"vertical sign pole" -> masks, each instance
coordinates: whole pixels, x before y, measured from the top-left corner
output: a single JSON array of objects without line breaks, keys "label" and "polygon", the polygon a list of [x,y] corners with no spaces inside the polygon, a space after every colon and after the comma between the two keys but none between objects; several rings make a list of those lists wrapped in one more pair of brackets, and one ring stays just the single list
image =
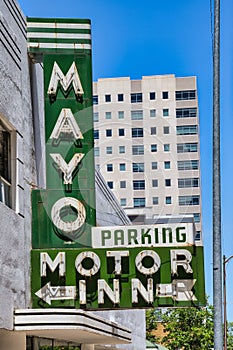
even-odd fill
[{"label": "vertical sign pole", "polygon": [[214,5],[214,48],[213,57],[213,293],[214,315],[214,350],[222,350],[223,346],[222,317],[222,266],[221,237],[221,197],[220,174],[220,0],[215,0]]}]

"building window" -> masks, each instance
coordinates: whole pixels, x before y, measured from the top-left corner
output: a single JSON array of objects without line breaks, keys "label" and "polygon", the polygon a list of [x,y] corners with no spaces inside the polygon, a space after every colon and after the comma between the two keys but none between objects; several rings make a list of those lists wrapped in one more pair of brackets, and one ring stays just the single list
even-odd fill
[{"label": "building window", "polygon": [[176,128],[176,131],[177,135],[188,135],[197,134],[198,132],[198,126],[196,125],[185,125],[181,126],[177,126]]},{"label": "building window", "polygon": [[122,206],[126,206],[126,198],[121,198],[120,201],[120,205]]},{"label": "building window", "polygon": [[172,203],[172,199],[171,196],[167,196],[165,199],[165,203],[167,204],[171,204]]},{"label": "building window", "polygon": [[98,122],[99,120],[99,113],[97,112],[96,111],[93,115],[93,120],[94,122]]},{"label": "building window", "polygon": [[106,146],[106,154],[112,154],[112,146],[108,146],[107,148]]},{"label": "building window", "polygon": [[142,97],[142,93],[132,93],[131,96],[131,103],[141,103],[143,101]]},{"label": "building window", "polygon": [[124,96],[121,92],[121,94],[118,94],[118,102],[120,102],[124,101]]},{"label": "building window", "polygon": [[111,112],[106,112],[105,115],[105,119],[111,119],[112,117]]},{"label": "building window", "polygon": [[192,100],[196,99],[196,91],[194,90],[186,90],[184,91],[176,91],[176,100]]},{"label": "building window", "polygon": [[194,218],[194,222],[196,223],[200,222],[200,213],[193,213]]},{"label": "building window", "polygon": [[177,153],[182,153],[193,152],[197,152],[198,150],[198,143],[181,143],[177,144]]},{"label": "building window", "polygon": [[144,190],[145,188],[145,180],[134,180],[133,183],[133,189],[136,190]]},{"label": "building window", "polygon": [[121,171],[125,171],[126,169],[126,164],[124,163],[120,163],[119,166],[119,170]]},{"label": "building window", "polygon": [[113,189],[113,181],[108,181],[107,184],[110,189]]},{"label": "building window", "polygon": [[132,171],[137,173],[140,172],[144,172],[144,163],[133,163],[132,166]]},{"label": "building window", "polygon": [[131,111],[131,120],[142,120],[143,118],[143,111],[141,110],[133,110],[135,111]]},{"label": "building window", "polygon": [[201,231],[196,231],[196,233],[195,240],[198,241],[201,239]]},{"label": "building window", "polygon": [[164,164],[164,169],[170,169],[171,166],[170,161],[165,161]]},{"label": "building window", "polygon": [[197,115],[197,108],[178,108],[180,109],[176,109],[176,118],[183,118],[196,117]]},{"label": "building window", "polygon": [[13,207],[13,193],[12,182],[13,178],[12,173],[12,150],[13,152],[12,145],[12,137],[10,129],[0,120],[0,201],[6,205],[11,208]]},{"label": "building window", "polygon": [[158,180],[156,179],[152,179],[152,187],[158,187]]},{"label": "building window", "polygon": [[100,156],[100,151],[99,147],[94,147],[94,155],[95,157]]},{"label": "building window", "polygon": [[151,109],[150,112],[150,116],[151,118],[156,117],[156,110],[155,109]]},{"label": "building window", "polygon": [[155,92],[150,92],[150,100],[155,100],[156,99],[156,95]]},{"label": "building window", "polygon": [[157,144],[151,144],[151,152],[157,152]]},{"label": "building window", "polygon": [[188,205],[186,206],[193,205],[199,205],[199,196],[197,195],[195,196],[179,196],[179,205],[182,206]]},{"label": "building window", "polygon": [[112,137],[112,129],[106,129],[106,137]]},{"label": "building window", "polygon": [[99,96],[95,95],[93,97],[93,105],[97,105],[98,103],[98,97]]},{"label": "building window", "polygon": [[162,98],[164,99],[168,99],[168,91],[163,91],[162,94]]},{"label": "building window", "polygon": [[165,117],[169,116],[169,109],[163,109],[163,117]]},{"label": "building window", "polygon": [[125,146],[119,146],[119,152],[120,154],[125,153]]},{"label": "building window", "polygon": [[110,94],[106,94],[105,97],[105,102],[111,102],[111,95]]},{"label": "building window", "polygon": [[169,134],[170,132],[170,128],[168,126],[164,126],[166,127],[163,127],[163,133],[165,134]]},{"label": "building window", "polygon": [[170,150],[170,144],[164,144],[164,152],[169,152]]},{"label": "building window", "polygon": [[132,128],[131,130],[132,138],[144,137],[143,136],[143,128]]},{"label": "building window", "polygon": [[198,170],[198,166],[199,164],[198,160],[190,160],[186,161],[178,161],[177,164],[178,170]]},{"label": "building window", "polygon": [[144,207],[145,207],[145,198],[133,198],[134,206],[135,208]]},{"label": "building window", "polygon": [[120,181],[120,188],[126,188],[126,181]]},{"label": "building window", "polygon": [[171,179],[165,179],[165,185],[166,187],[170,187],[171,185]]},{"label": "building window", "polygon": [[94,130],[94,139],[99,139],[99,130]]},{"label": "building window", "polygon": [[195,187],[199,187],[199,178],[181,178],[179,179],[178,180],[178,188],[186,188]]},{"label": "building window", "polygon": [[152,200],[153,205],[158,205],[159,201],[158,197],[153,197]]},{"label": "building window", "polygon": [[151,135],[156,135],[156,127],[151,127]]},{"label": "building window", "polygon": [[106,165],[107,169],[107,172],[112,172],[113,170],[113,164],[108,164]]},{"label": "building window", "polygon": [[152,162],[151,165],[152,170],[157,170],[157,166],[158,168],[157,163],[158,162]]},{"label": "building window", "polygon": [[144,145],[133,145],[132,148],[132,155],[143,155],[144,153]]},{"label": "building window", "polygon": [[124,119],[124,111],[118,111],[118,119]]},{"label": "building window", "polygon": [[124,136],[125,135],[125,131],[122,127],[121,129],[118,129],[118,135],[120,136]]}]

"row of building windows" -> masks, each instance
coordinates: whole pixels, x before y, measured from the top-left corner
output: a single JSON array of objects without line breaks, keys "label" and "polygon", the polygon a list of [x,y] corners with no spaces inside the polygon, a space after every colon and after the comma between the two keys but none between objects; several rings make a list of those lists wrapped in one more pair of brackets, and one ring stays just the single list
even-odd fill
[{"label": "row of building windows", "polygon": [[[183,91],[176,91],[175,94],[175,99],[178,100],[192,100],[196,99],[196,91],[194,90],[185,90]],[[137,93],[131,93],[130,96],[131,103],[139,103],[143,102],[143,93],[139,92]],[[161,96],[161,98],[166,100],[170,98],[170,93],[167,91],[162,91]],[[110,94],[105,94],[104,102],[108,103],[112,102],[112,95]],[[150,91],[148,96],[149,100],[156,100],[156,92],[152,91],[151,93]],[[118,95],[117,93],[117,101],[120,102],[124,102],[124,95],[123,93],[119,93]],[[98,99],[98,95],[94,95],[93,98],[93,104],[97,104],[99,103]]]},{"label": "row of building windows", "polygon": [[[133,145],[132,148],[132,155],[144,155],[144,145]],[[158,149],[157,144],[151,144],[150,147],[150,151],[153,153],[158,151]],[[170,150],[170,144],[164,144],[163,147],[163,151],[165,152],[169,152]],[[108,146],[110,147],[106,147],[106,154],[112,154],[112,146]],[[95,147],[94,152],[95,152],[95,156],[99,156],[100,155],[100,151],[99,147]],[[119,146],[119,153],[125,153],[125,146]],[[177,152],[180,153],[185,153],[183,152]],[[192,152],[194,152],[193,150]],[[195,152],[197,152],[196,150]]]},{"label": "row of building windows", "polygon": [[[200,196],[178,196],[179,206],[183,206],[185,205],[190,206],[199,205],[200,200]],[[146,198],[144,197],[135,197],[137,198],[133,198],[133,204],[134,208],[141,208],[146,206]],[[164,203],[169,205],[172,204],[172,197],[170,196],[166,196],[164,202]],[[194,215],[194,221],[196,222],[200,222],[200,216],[199,212],[192,215]],[[158,205],[159,203],[159,198],[157,197],[152,197],[152,201],[153,205]],[[127,206],[127,202],[126,198],[121,198],[119,203],[123,206]]]},{"label": "row of building windows", "polygon": [[[176,109],[176,118],[185,118],[192,117],[192,118],[197,116],[197,108],[178,108],[180,109]],[[143,110],[134,110],[132,111],[131,112],[131,120],[143,120]],[[165,117],[169,117],[170,115],[170,111],[167,107],[162,110],[162,116]],[[150,109],[149,113],[151,118],[156,117],[156,109]],[[93,117],[94,122],[98,122],[99,120],[99,114],[98,112],[94,112]],[[112,112],[105,112],[105,119],[110,120],[112,119]],[[118,111],[118,119],[124,119],[125,115],[124,111]]]},{"label": "row of building windows", "polygon": [[[197,125],[186,125],[184,126],[178,126],[176,127],[177,135],[191,135],[196,134],[198,133],[198,129]],[[144,135],[144,129],[142,128],[131,128],[131,136],[132,138],[136,138],[143,137]],[[106,129],[105,132],[105,136],[108,137],[112,137],[113,135],[113,130],[111,129]],[[170,134],[170,127],[168,126],[164,126],[163,129],[163,134]],[[123,128],[119,128],[118,131],[118,136],[125,136],[125,129]],[[152,135],[156,135],[157,131],[156,127],[151,127],[150,130],[150,134]],[[99,139],[99,130],[97,129],[95,130],[94,131],[94,139]]]},{"label": "row of building windows", "polygon": [[[178,179],[178,188],[186,188],[199,187],[199,178],[181,178],[183,179]],[[145,180],[133,180],[132,185],[133,183],[133,190],[145,190],[146,186],[146,184]],[[166,187],[171,187],[172,182],[171,179],[164,179],[165,188]],[[152,187],[158,187],[158,179],[152,179]],[[126,181],[121,179],[120,184],[120,188],[126,188]],[[107,183],[110,189],[114,189],[114,182],[112,181],[107,181]],[[106,168],[112,169],[112,164],[108,164]],[[124,169],[125,171],[125,164],[120,164],[120,168],[122,166]],[[109,170],[107,171],[111,171],[113,170]]]},{"label": "row of building windows", "polygon": [[[177,162],[177,169],[180,170],[198,170],[198,160],[183,160]],[[145,169],[145,164],[143,163],[133,163],[132,165],[132,169],[133,173],[143,173]],[[151,169],[153,170],[157,170],[158,168],[158,162],[151,162]],[[119,170],[122,171],[126,171],[126,163],[120,163],[119,166]],[[164,164],[164,169],[170,169],[171,167],[171,162],[169,161],[165,161]],[[113,165],[111,162],[110,164],[106,164],[106,168],[108,172],[113,171]],[[182,186],[180,182],[180,187]],[[189,186],[192,187],[196,187],[194,186]]]},{"label": "row of building windows", "polygon": [[[177,146],[177,153],[197,152],[198,150],[198,144],[195,142],[191,143],[178,143]],[[126,153],[126,146],[118,146],[118,152],[119,154],[123,154]],[[111,146],[107,146],[106,149],[106,154],[113,154],[113,147]],[[98,147],[94,147],[95,157],[99,157],[100,155],[100,148]]]}]

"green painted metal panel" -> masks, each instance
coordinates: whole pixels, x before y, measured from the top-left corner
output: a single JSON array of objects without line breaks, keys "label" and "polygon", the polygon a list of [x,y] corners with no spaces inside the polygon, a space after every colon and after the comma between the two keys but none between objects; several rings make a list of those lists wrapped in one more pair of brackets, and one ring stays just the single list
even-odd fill
[{"label": "green painted metal panel", "polygon": [[[32,248],[63,248],[72,245],[72,247],[91,247],[91,227],[96,225],[95,202],[95,178],[93,144],[92,72],[91,51],[85,52],[67,49],[63,47],[62,51],[58,54],[51,53],[51,47],[43,48],[44,88],[46,168],[46,190],[38,190],[32,191]],[[90,35],[90,21],[75,19],[50,19],[28,18],[28,30],[29,42],[35,37],[40,43],[53,41],[50,36],[60,43],[64,42],[77,44],[76,35]],[[85,223],[74,226],[73,222],[80,217],[84,221],[81,216],[86,216]],[[63,200],[63,206],[58,207],[52,215],[52,208],[59,200]],[[48,92],[51,82],[54,90],[52,94]],[[71,167],[73,171],[69,171],[70,164],[75,159],[75,165]],[[75,198],[75,205],[69,204]],[[75,87],[80,91],[80,95],[75,91]],[[66,232],[71,222],[70,232]],[[65,230],[61,229],[61,225],[66,226]],[[54,129],[58,134],[54,138]],[[68,39],[60,38],[67,35]],[[69,112],[69,119],[65,118]],[[78,44],[82,43],[78,38]],[[74,78],[78,79],[75,84]]]},{"label": "green painted metal panel", "polygon": [[[32,249],[41,248],[57,248],[78,247],[91,247],[91,227],[95,225],[96,215],[95,207],[91,206],[95,199],[94,191],[86,190],[79,191],[75,190],[65,193],[63,190],[36,190],[32,191]],[[67,234],[56,226],[51,217],[51,211],[54,204],[60,199],[65,197],[66,198],[76,198],[82,203],[86,211],[86,219],[84,224],[78,229]],[[76,211],[69,207],[70,206],[64,207],[64,209],[60,211],[64,221],[75,220],[77,215]]]},{"label": "green painted metal panel", "polygon": [[90,55],[91,49],[91,29],[90,20],[86,19],[69,19],[61,18],[57,19],[49,18],[33,18],[27,17],[27,27],[28,49],[31,54],[46,54],[50,53],[63,54],[82,53],[86,55]]},{"label": "green painted metal panel", "polygon": [[[144,248],[122,249],[117,249],[117,251],[128,251],[130,256],[121,258],[122,266],[122,272],[119,276],[114,274],[115,266],[114,257],[107,257],[107,250],[103,249],[70,249],[62,250],[65,254],[65,260],[66,266],[64,276],[59,276],[59,266],[52,272],[47,266],[47,275],[43,277],[40,276],[40,253],[47,253],[53,261],[61,250],[34,250],[31,255],[32,265],[32,302],[34,308],[43,307],[68,307],[90,309],[103,309],[159,307],[204,306],[205,304],[203,260],[203,247],[188,246],[184,248],[192,254],[192,260],[190,264],[194,273],[186,273],[183,267],[179,267],[177,275],[172,276],[171,271],[171,260],[170,253],[171,249],[177,250],[177,247],[171,248],[151,248],[160,256],[161,264],[159,270],[155,273],[147,276],[138,271],[135,262],[136,256],[141,254]],[[196,300],[177,300],[171,296],[165,297],[159,297],[156,293],[156,285],[161,284],[170,284],[178,279],[179,281],[188,280],[196,280],[192,290]],[[85,277],[77,271],[76,258],[81,254],[88,251],[94,253],[100,258],[100,269],[90,277]],[[119,304],[115,305],[105,293],[104,304],[98,304],[98,280],[105,280],[113,291],[113,282],[114,278],[119,280],[120,290],[120,300]],[[154,298],[152,303],[147,303],[139,293],[137,304],[132,302],[132,279],[139,279],[145,288],[147,288],[147,278],[153,278],[153,290]],[[59,300],[59,294],[54,291],[44,291],[44,297],[51,297],[50,305],[35,294],[46,285],[53,287],[68,286],[75,288],[76,296],[67,300],[63,299]],[[80,304],[80,294],[79,281],[85,279],[86,287],[86,304]],[[82,266],[86,269],[92,268],[93,262],[88,258],[82,259]],[[149,267],[151,266],[150,256],[143,259],[143,265]],[[111,249],[108,251],[116,251],[116,249]]]}]

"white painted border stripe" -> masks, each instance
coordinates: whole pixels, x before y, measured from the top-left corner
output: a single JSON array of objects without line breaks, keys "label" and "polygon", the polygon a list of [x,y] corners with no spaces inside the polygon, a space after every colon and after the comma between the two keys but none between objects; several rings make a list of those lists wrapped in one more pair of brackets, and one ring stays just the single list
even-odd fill
[{"label": "white painted border stripe", "polygon": [[90,34],[76,33],[55,33],[37,32],[28,32],[27,35],[28,38],[48,38],[57,39],[55,38],[62,39],[91,39],[91,35]]},{"label": "white painted border stripe", "polygon": [[44,48],[51,49],[84,49],[91,50],[91,45],[89,44],[80,44],[72,43],[74,44],[56,43],[37,43],[32,42],[28,43],[28,48],[36,48],[40,49]]},{"label": "white painted border stripe", "polygon": [[90,24],[80,23],[52,23],[34,22],[27,22],[27,27],[30,28],[48,28],[67,29],[91,29],[91,25]]}]

